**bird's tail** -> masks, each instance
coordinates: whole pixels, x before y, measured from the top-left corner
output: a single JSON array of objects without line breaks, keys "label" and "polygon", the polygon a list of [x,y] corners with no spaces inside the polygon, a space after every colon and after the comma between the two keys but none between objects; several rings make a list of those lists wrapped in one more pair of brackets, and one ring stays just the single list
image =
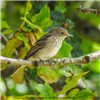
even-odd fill
[{"label": "bird's tail", "polygon": [[26,65],[21,65],[19,66],[18,66],[16,70],[15,70],[11,76],[12,77],[22,68],[26,67]]}]

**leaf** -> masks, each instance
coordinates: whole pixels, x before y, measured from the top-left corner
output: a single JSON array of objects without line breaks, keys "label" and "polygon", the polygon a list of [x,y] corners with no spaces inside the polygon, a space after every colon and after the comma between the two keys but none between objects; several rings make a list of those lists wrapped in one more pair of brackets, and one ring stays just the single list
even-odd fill
[{"label": "leaf", "polygon": [[[22,42],[17,39],[13,38],[12,39],[7,41],[7,43],[6,47],[1,50],[1,55],[5,57],[9,57],[8,58],[12,57],[12,55],[17,47],[21,45]],[[4,70],[6,68],[7,64],[3,64],[2,62],[1,66],[1,70]]]},{"label": "leaf", "polygon": [[71,73],[67,72],[64,70],[55,70],[56,74],[60,77],[64,75],[65,76],[67,77],[72,76]]},{"label": "leaf", "polygon": [[66,19],[65,24],[66,22],[67,26],[71,28],[74,27],[74,22],[72,20],[68,19]]},{"label": "leaf", "polygon": [[65,98],[65,99],[70,100],[74,100],[76,95],[79,91],[79,89],[73,89],[73,90],[69,92],[69,93]]},{"label": "leaf", "polygon": [[39,91],[43,97],[47,99],[47,98],[51,99],[55,97],[56,97],[53,91],[53,89],[48,85],[50,84],[45,83],[45,85],[39,84],[35,87],[37,91]]},{"label": "leaf", "polygon": [[26,6],[26,12],[29,12],[31,10],[32,6],[31,2],[28,0]]},{"label": "leaf", "polygon": [[27,32],[32,30],[32,29],[25,27],[23,27],[23,31]]},{"label": "leaf", "polygon": [[11,29],[7,29],[3,31],[2,34],[8,34],[13,32],[13,30]]},{"label": "leaf", "polygon": [[78,92],[75,97],[75,100],[92,100],[97,96],[97,92],[91,92],[91,90],[83,90],[79,92]]},{"label": "leaf", "polygon": [[42,33],[43,32],[41,28],[39,26],[32,23],[25,17],[21,17],[22,20],[26,21],[28,27],[31,27],[33,29],[37,29]]},{"label": "leaf", "polygon": [[82,81],[83,81],[85,85],[87,90],[89,90],[88,84],[87,83],[84,77],[82,75]]},{"label": "leaf", "polygon": [[65,21],[65,19],[64,15],[60,12],[58,11],[54,11],[56,12],[51,12],[50,15],[51,18],[60,22],[62,22],[64,19]]},{"label": "leaf", "polygon": [[55,6],[55,11],[58,11],[62,13],[66,12],[67,9],[65,7],[65,2],[63,1],[61,1],[58,3],[59,4]]},{"label": "leaf", "polygon": [[28,43],[24,35],[20,33],[17,35],[18,40],[19,39],[22,40],[27,48],[28,48]]},{"label": "leaf", "polygon": [[1,20],[1,25],[0,29],[5,28],[11,28],[9,26],[5,21]]},{"label": "leaf", "polygon": [[29,100],[31,98],[32,99],[39,98],[39,96],[35,95],[24,95],[22,96],[17,96],[12,98],[15,100],[21,100],[19,99],[24,100]]},{"label": "leaf", "polygon": [[37,74],[43,79],[45,79],[43,80],[47,83],[52,83],[57,82],[58,78],[56,72],[54,70],[50,69],[47,67],[38,67],[37,70]]},{"label": "leaf", "polygon": [[18,58],[24,59],[25,55],[26,56],[28,49],[27,47],[23,47],[25,48],[21,47],[17,57]]},{"label": "leaf", "polygon": [[69,43],[73,48],[71,51],[72,57],[78,57],[83,55],[83,52],[80,46],[82,41],[80,37],[74,32],[71,31],[71,29],[67,29],[69,34],[73,35],[73,38],[69,37],[65,39],[65,42]]},{"label": "leaf", "polygon": [[82,73],[81,73],[78,75],[77,75],[74,77],[73,78],[70,82],[69,80],[69,83],[66,84],[63,89],[60,93],[60,94],[64,94],[69,90],[73,88],[77,85],[77,82],[80,78],[81,77],[89,72],[90,71]]},{"label": "leaf", "polygon": [[24,81],[24,68],[21,68],[18,72],[13,75],[13,81],[17,83],[22,84]]},{"label": "leaf", "polygon": [[[17,39],[13,39],[8,41],[7,42],[7,46],[1,50],[0,51],[0,56],[9,57],[10,58],[14,52],[16,48],[16,45],[18,41]],[[0,71],[5,69],[6,68],[7,64],[1,63],[0,64]]]},{"label": "leaf", "polygon": [[[31,20],[33,24],[40,26],[42,29],[46,29],[47,27],[52,25],[52,22],[50,18],[50,11],[49,6],[48,8],[46,4],[40,11],[39,13],[34,16],[33,16]],[[41,17],[40,18],[40,16],[41,16]]]},{"label": "leaf", "polygon": [[45,18],[45,20],[41,21],[39,24],[40,27],[42,27],[42,29],[46,29],[47,27],[52,25],[52,21],[49,21],[52,19],[48,18]]},{"label": "leaf", "polygon": [[[21,84],[24,82],[24,68],[21,68],[18,72],[14,74],[13,79],[14,82]],[[21,48],[18,54],[18,58],[20,58],[24,59],[24,58],[26,55],[28,48],[26,47],[22,48]],[[18,67],[20,66],[16,66],[16,68]]]},{"label": "leaf", "polygon": [[60,57],[58,58],[67,57],[71,57],[71,52],[70,51],[72,50],[72,46],[69,44],[63,41],[62,46],[59,51],[55,57]]},{"label": "leaf", "polygon": [[0,96],[1,100],[5,100],[6,99],[6,95],[2,95]]}]

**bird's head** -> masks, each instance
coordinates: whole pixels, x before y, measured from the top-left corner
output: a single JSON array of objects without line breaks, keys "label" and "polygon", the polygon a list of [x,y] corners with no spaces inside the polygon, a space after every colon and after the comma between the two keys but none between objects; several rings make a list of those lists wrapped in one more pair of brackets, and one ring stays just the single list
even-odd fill
[{"label": "bird's head", "polygon": [[63,40],[67,37],[72,37],[74,36],[70,34],[67,32],[68,31],[61,27],[58,27],[51,29],[49,33],[53,33],[51,34],[58,38],[62,40]]}]

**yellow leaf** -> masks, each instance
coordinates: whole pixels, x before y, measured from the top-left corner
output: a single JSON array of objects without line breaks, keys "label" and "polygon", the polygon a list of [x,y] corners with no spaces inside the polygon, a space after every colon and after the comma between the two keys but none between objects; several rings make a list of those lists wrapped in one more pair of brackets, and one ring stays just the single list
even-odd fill
[{"label": "yellow leaf", "polygon": [[22,68],[16,73],[15,74],[13,77],[13,81],[17,83],[22,84],[24,81],[24,68]]}]

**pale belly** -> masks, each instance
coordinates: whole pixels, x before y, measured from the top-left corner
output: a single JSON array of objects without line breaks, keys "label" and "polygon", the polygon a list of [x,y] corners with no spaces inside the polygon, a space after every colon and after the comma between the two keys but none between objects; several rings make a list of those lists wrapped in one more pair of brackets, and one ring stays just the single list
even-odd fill
[{"label": "pale belly", "polygon": [[46,47],[43,48],[37,52],[34,56],[29,58],[28,60],[33,60],[31,59],[35,60],[33,59],[39,59],[40,58],[42,60],[46,60],[51,58],[56,55],[60,48],[61,48],[62,42],[63,41],[56,40],[56,41],[52,43],[54,44],[50,44],[48,45],[47,43]]}]

